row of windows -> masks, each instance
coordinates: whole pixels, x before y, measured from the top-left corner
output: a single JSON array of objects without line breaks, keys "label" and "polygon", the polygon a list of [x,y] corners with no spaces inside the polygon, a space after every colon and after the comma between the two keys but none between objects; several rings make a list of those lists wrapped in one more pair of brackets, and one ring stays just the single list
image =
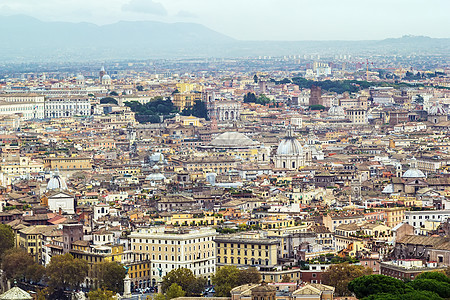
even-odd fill
[{"label": "row of windows", "polygon": [[150,264],[148,263],[146,263],[144,264],[131,265],[130,268],[131,272],[132,270],[136,270],[140,269],[149,268],[150,266]]},{"label": "row of windows", "polygon": [[225,264],[229,263],[234,264],[240,264],[242,263],[246,265],[250,264],[253,265],[257,264],[260,265],[269,265],[269,259],[264,259],[266,260],[261,259],[257,259],[253,258],[249,259],[246,258],[242,259],[239,257],[235,259],[236,258],[230,257],[232,258],[224,257],[223,256],[223,260],[221,257],[217,257],[217,263],[221,263],[221,262]]},{"label": "row of windows", "polygon": [[[224,243],[217,243],[217,246],[220,247],[228,247],[232,248],[234,247],[239,249],[240,247],[241,249],[241,244],[237,243],[238,244],[228,243],[230,244]],[[267,245],[257,245],[256,249],[269,249],[269,246]],[[245,243],[243,248],[248,248],[255,249],[255,245],[253,243],[251,246],[247,247],[248,245],[246,244]]]},{"label": "row of windows", "polygon": [[[214,265],[214,259],[210,260],[198,262],[195,262],[190,264],[186,264],[185,267],[188,268],[194,268],[202,266],[205,266]],[[168,264],[154,263],[152,264],[153,268],[157,268],[161,269],[164,265],[164,268],[174,268],[175,265],[173,264]],[[178,267],[179,268],[180,268],[179,264]]]},{"label": "row of windows", "polygon": [[[203,258],[203,259],[213,257],[214,255],[213,251],[201,253],[198,253],[194,255],[185,255],[184,257],[185,261],[190,260],[200,259]],[[157,260],[162,260],[163,256],[164,255],[160,254],[157,256],[154,254],[152,254],[152,260],[156,260],[157,257],[159,259]],[[171,261],[175,261],[175,257],[174,255],[170,255]],[[169,255],[165,254],[164,257],[166,261],[169,259]],[[179,254],[176,258],[177,258],[177,261],[181,261],[181,257]]]},{"label": "row of windows", "polygon": [[[261,252],[263,251],[258,251],[258,256],[264,256],[268,257],[269,256],[269,252],[267,251]],[[226,255],[227,255],[227,249],[224,249],[223,254]],[[241,251],[239,250],[237,250],[237,255],[241,255]],[[254,256],[255,256],[255,251],[251,251],[251,255]],[[233,255],[234,253],[233,249],[231,249],[230,254]],[[244,255],[248,255],[247,252],[247,250],[244,250]],[[217,251],[218,254],[221,254],[221,252],[219,248]]]},{"label": "row of windows", "polygon": [[[196,246],[191,247],[191,246],[183,248],[186,253],[188,250],[191,251],[201,250],[201,246],[200,244],[197,248]],[[208,244],[203,244],[203,249],[210,248],[210,245],[212,249],[212,244],[208,243]],[[174,252],[175,251],[175,247],[171,247],[170,250],[170,252]],[[162,251],[162,247],[160,246],[157,248],[160,253]],[[143,250],[144,249],[142,245],[139,245],[139,250]],[[148,251],[149,251],[149,246],[145,246],[145,250]],[[167,252],[169,248],[166,246],[164,249],[165,252]],[[136,250],[137,245],[133,245],[133,249]],[[181,248],[179,247],[177,248],[178,252],[181,252]],[[152,251],[155,251],[155,246],[152,246]],[[205,246],[207,245],[207,247]]]},{"label": "row of windows", "polygon": [[[206,237],[204,238],[194,239],[190,239],[182,241],[177,241],[171,240],[170,242],[167,240],[158,240],[152,239],[151,242],[153,244],[178,244],[178,245],[183,244],[195,244],[200,242],[211,241],[214,239],[211,237]],[[147,239],[144,239],[134,238],[133,237],[132,242],[137,243],[150,243],[149,241],[151,240]]]},{"label": "row of windows", "polygon": [[[450,216],[446,215],[445,216],[441,215],[431,215],[433,216],[425,215],[427,216],[422,216],[424,217],[423,219],[440,219],[444,217],[444,218],[448,218]],[[422,219],[422,217],[420,214],[418,217],[417,215],[417,219]],[[414,214],[412,217],[412,219],[416,219],[416,217]],[[407,215],[404,217],[407,219],[409,219],[409,216]]]},{"label": "row of windows", "polygon": [[48,110],[49,109],[90,109],[90,105],[72,104],[74,105],[67,104],[69,105],[58,104],[56,105],[47,105],[44,107]]},{"label": "row of windows", "polygon": [[[198,270],[194,268],[190,265],[189,266],[188,266],[187,265],[182,267],[187,267],[187,268],[192,269],[193,274],[196,275],[207,274],[214,273],[214,267],[207,267],[199,268]],[[159,268],[160,270],[155,270],[154,268],[152,272],[153,276],[159,276],[163,277],[168,271],[164,272],[165,271],[161,270],[161,264],[160,263]],[[166,271],[168,269],[175,269],[175,265],[169,265],[169,267],[166,263],[165,267]],[[180,268],[180,266],[177,267]]]},{"label": "row of windows", "polygon": [[30,106],[28,107],[0,107],[0,111],[7,112],[13,112],[24,111],[28,111],[38,109],[43,109],[43,107],[38,107]]},{"label": "row of windows", "polygon": [[150,276],[150,271],[138,271],[140,272],[130,273],[130,278],[131,278]]}]

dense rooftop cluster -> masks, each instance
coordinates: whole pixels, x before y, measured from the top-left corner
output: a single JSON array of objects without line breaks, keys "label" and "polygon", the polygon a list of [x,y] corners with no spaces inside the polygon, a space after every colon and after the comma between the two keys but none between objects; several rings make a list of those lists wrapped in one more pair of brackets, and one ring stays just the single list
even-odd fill
[{"label": "dense rooftop cluster", "polygon": [[[19,78],[11,77],[0,82],[0,221],[13,235],[13,247],[26,251],[33,262],[50,270],[60,257],[86,261],[87,273],[74,286],[93,290],[103,285],[98,266],[105,262],[122,264],[128,272],[122,274],[119,292],[128,295],[138,290],[154,291],[159,287],[174,292],[177,287],[166,286],[174,269],[189,269],[204,293],[212,295],[216,285],[216,296],[230,296],[236,300],[270,296],[293,298],[306,295],[327,299],[336,295],[347,296],[348,290],[329,281],[336,265],[357,267],[362,277],[368,271],[400,279],[412,280],[423,271],[445,270],[450,264],[450,172],[449,69],[388,69],[394,79],[366,69],[350,71],[332,64],[317,62],[298,72],[237,72],[224,76],[196,70],[182,75],[170,73],[156,74],[130,70],[126,73],[108,73],[103,67],[99,73],[73,74],[64,78],[32,74]],[[252,270],[256,268],[262,282],[238,281],[227,289],[219,284],[218,270]],[[50,275],[33,281],[52,286]],[[337,92],[349,84],[355,90]],[[25,274],[19,282],[33,282]],[[196,296],[196,291],[186,290],[188,296]],[[411,76],[418,72],[434,76]]]}]

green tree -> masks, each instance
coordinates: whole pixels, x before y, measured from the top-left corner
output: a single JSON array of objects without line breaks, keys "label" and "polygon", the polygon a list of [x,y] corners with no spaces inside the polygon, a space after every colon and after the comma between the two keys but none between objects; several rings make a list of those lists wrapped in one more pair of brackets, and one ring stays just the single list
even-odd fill
[{"label": "green tree", "polygon": [[258,83],[258,77],[256,73],[253,77],[254,83]]},{"label": "green tree", "polygon": [[445,298],[450,298],[450,284],[446,282],[444,282],[432,279],[416,279],[408,283],[409,286],[418,291],[428,291],[437,293],[440,297]]},{"label": "green tree", "polygon": [[100,104],[115,104],[117,105],[118,103],[116,99],[112,97],[105,97],[101,99],[100,100]]},{"label": "green tree", "polygon": [[323,110],[326,108],[322,105],[312,105],[308,107],[310,108],[308,109],[313,110]]},{"label": "green tree", "polygon": [[147,296],[146,299],[147,300],[163,300],[167,300],[167,299],[166,295],[162,294],[163,293],[159,293],[155,295],[154,298],[155,299],[151,299],[153,298],[151,296]]},{"label": "green tree", "polygon": [[374,294],[386,293],[389,294],[405,294],[407,288],[406,284],[402,281],[398,279],[391,277],[383,275],[373,274],[375,275],[370,275],[358,277],[352,280],[348,285],[348,290],[354,293],[357,298],[364,298]]},{"label": "green tree", "polygon": [[26,279],[36,283],[40,282],[45,277],[46,271],[45,267],[37,263],[34,263],[28,267],[25,275]]},{"label": "green tree", "polygon": [[286,274],[282,276],[281,282],[283,283],[287,283],[292,282],[292,280],[290,276]]},{"label": "green tree", "polygon": [[246,103],[256,103],[257,99],[255,94],[250,92],[248,92],[244,97],[243,102]]},{"label": "green tree", "polygon": [[350,296],[351,294],[348,288],[348,283],[355,279],[362,276],[372,274],[372,268],[366,268],[362,266],[358,265],[352,265],[348,263],[341,263],[339,264],[331,265],[327,271],[322,274],[322,283],[328,285],[335,287],[335,294],[338,296]]},{"label": "green tree", "polygon": [[131,110],[136,113],[136,120],[141,123],[160,123],[160,116],[166,116],[177,112],[177,108],[173,104],[173,103],[170,99],[164,99],[161,97],[155,97],[149,102],[144,105],[136,101],[128,102],[124,102],[125,106],[130,107]]},{"label": "green tree", "polygon": [[181,287],[186,292],[189,288],[189,286],[196,278],[192,271],[190,269],[184,268],[177,268],[179,269],[174,269],[167,273],[163,278],[163,280],[161,286],[162,292],[165,293],[171,285],[175,283]]},{"label": "green tree", "polygon": [[86,260],[74,258],[71,254],[67,253],[68,254],[53,256],[47,268],[47,275],[49,279],[49,286],[56,290],[63,290],[69,288],[74,289],[78,288],[85,279],[88,273],[88,263]]},{"label": "green tree", "polygon": [[260,94],[256,101],[257,104],[265,105],[269,103],[270,103],[271,100],[265,95],[264,94]]},{"label": "green tree", "polygon": [[178,284],[174,283],[168,288],[168,289],[166,292],[166,299],[168,300],[179,297],[184,297],[186,293],[185,292]]},{"label": "green tree", "polygon": [[256,268],[252,267],[245,269],[239,271],[239,278],[238,285],[242,285],[252,283],[257,283],[261,282],[262,278],[260,273]]},{"label": "green tree", "polygon": [[126,269],[120,264],[116,262],[108,262],[104,262],[98,263],[95,267],[96,278],[100,287],[105,289],[110,290],[116,293],[123,293],[124,281],[126,274]]},{"label": "green tree", "polygon": [[450,267],[448,267],[444,270],[444,274],[448,277],[450,277]]},{"label": "green tree", "polygon": [[119,96],[117,92],[113,91],[112,91],[108,94],[111,96]]},{"label": "green tree", "polygon": [[365,300],[444,300],[440,296],[435,293],[427,291],[413,291],[403,294],[390,294],[386,293],[374,294],[363,299]]},{"label": "green tree", "polygon": [[193,106],[184,109],[181,114],[185,116],[193,115],[194,116],[207,119],[207,108],[205,103],[204,102],[200,100],[196,100]]},{"label": "green tree", "polygon": [[13,248],[14,246],[14,232],[10,226],[4,224],[0,224],[0,260],[1,260],[5,252],[9,249]]},{"label": "green tree", "polygon": [[136,88],[137,91],[143,91],[144,89],[142,85],[137,85]]},{"label": "green tree", "polygon": [[31,277],[28,273],[30,267],[35,264],[33,257],[29,253],[24,250],[20,249],[10,249],[4,253],[2,264],[2,268],[5,273],[6,278],[13,280],[23,280],[27,277]]},{"label": "green tree", "polygon": [[442,282],[450,283],[450,278],[445,274],[441,272],[424,272],[416,276],[414,280],[423,279],[431,279],[436,280]]},{"label": "green tree", "polygon": [[215,295],[219,297],[229,297],[231,289],[239,285],[239,278],[240,272],[238,268],[234,266],[223,266],[217,270],[215,274],[212,278],[212,282],[215,286]]},{"label": "green tree", "polygon": [[111,291],[104,289],[95,289],[97,290],[93,290],[88,293],[88,299],[91,300],[111,300],[115,299],[115,293],[112,291]]},{"label": "green tree", "polygon": [[191,282],[186,291],[187,296],[201,296],[206,286],[207,282],[208,281],[204,278],[202,277],[198,277],[193,281]]}]

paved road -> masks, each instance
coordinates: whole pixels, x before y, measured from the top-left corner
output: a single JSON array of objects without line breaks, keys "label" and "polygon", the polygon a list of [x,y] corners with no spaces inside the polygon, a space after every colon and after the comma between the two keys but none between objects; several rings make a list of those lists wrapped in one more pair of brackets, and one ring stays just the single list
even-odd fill
[{"label": "paved road", "polygon": [[150,296],[152,299],[154,294],[150,293],[144,294],[140,294],[141,293],[137,294],[132,294],[132,297],[128,299],[137,300],[146,300],[147,296]]}]

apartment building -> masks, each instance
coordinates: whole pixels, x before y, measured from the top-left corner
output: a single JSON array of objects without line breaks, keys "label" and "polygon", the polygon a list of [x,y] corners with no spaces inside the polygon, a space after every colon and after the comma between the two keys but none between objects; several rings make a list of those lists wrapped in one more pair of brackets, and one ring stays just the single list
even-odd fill
[{"label": "apartment building", "polygon": [[45,104],[45,118],[56,118],[78,116],[91,116],[91,106],[90,101],[88,97],[78,96],[71,96],[69,97],[62,97],[52,98],[46,99]]},{"label": "apartment building", "polygon": [[131,243],[131,249],[135,254],[140,255],[142,259],[147,259],[151,261],[151,269],[152,281],[161,282],[163,277],[169,272],[174,269],[181,268],[186,268],[191,269],[195,276],[201,276],[205,278],[210,282],[211,276],[215,273],[216,263],[216,250],[214,238],[217,234],[216,229],[206,228],[175,228],[157,227],[155,228],[143,228],[133,232],[129,236]]},{"label": "apartment building", "polygon": [[378,211],[383,211],[385,214],[385,224],[389,227],[394,227],[400,223],[404,220],[405,212],[406,212],[408,208],[404,207],[396,207],[386,208],[382,207],[384,208],[376,208],[373,210]]},{"label": "apartment building", "polygon": [[277,265],[277,254],[280,243],[280,239],[269,239],[263,236],[259,233],[239,233],[241,234],[229,235],[222,235],[215,238],[217,258],[217,266],[232,265],[239,267],[257,266],[264,267],[273,266]]},{"label": "apartment building", "polygon": [[419,234],[420,228],[424,227],[426,222],[436,221],[440,223],[445,222],[450,216],[450,210],[425,210],[423,211],[406,211],[404,215],[404,222],[414,227],[416,234]]}]

